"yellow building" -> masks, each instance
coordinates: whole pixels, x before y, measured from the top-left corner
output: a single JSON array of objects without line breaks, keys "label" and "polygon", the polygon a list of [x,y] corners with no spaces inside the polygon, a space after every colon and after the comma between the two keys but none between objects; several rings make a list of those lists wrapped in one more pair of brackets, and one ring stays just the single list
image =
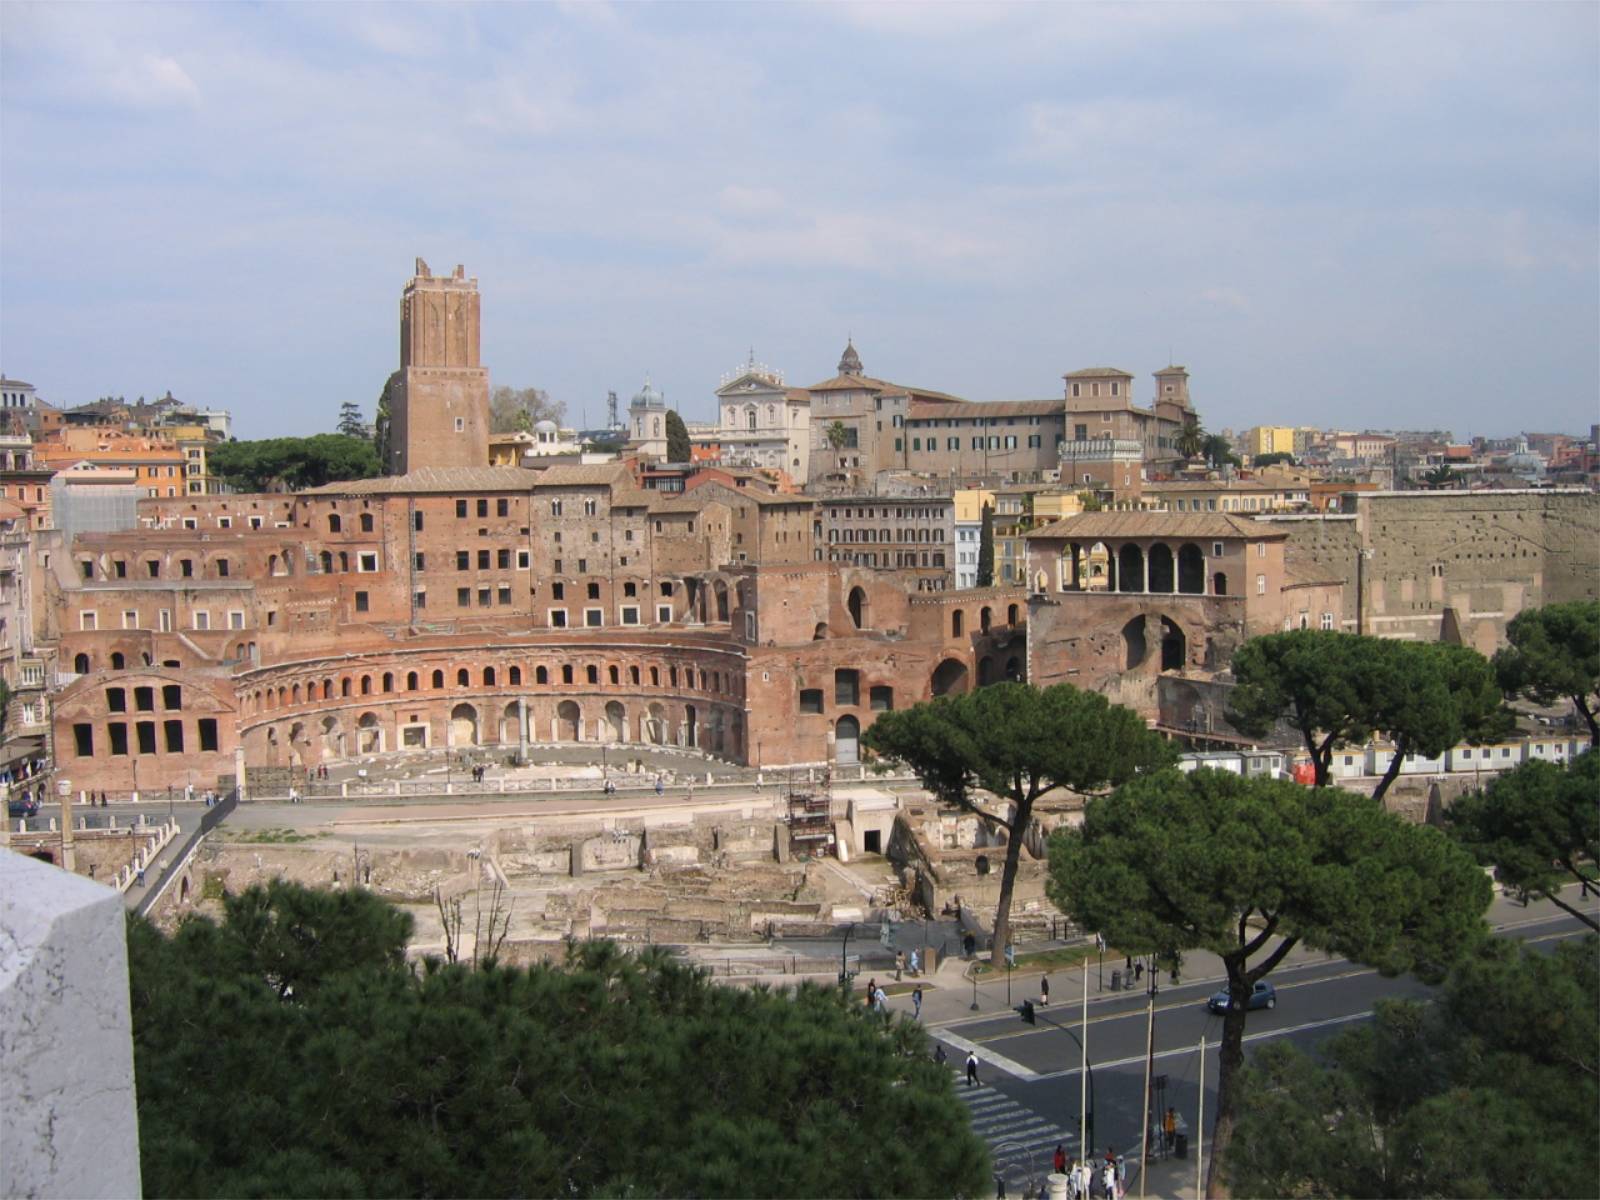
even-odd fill
[{"label": "yellow building", "polygon": [[1248,430],[1245,436],[1247,453],[1253,458],[1272,453],[1281,453],[1294,454],[1296,450],[1296,430],[1291,427],[1278,427],[1258,426]]}]

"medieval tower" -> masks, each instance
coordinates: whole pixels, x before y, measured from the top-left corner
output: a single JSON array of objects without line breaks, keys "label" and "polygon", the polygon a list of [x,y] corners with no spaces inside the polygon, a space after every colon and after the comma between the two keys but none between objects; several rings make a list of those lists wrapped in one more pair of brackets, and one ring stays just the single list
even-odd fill
[{"label": "medieval tower", "polygon": [[480,467],[488,464],[489,402],[488,371],[480,365],[480,309],[476,278],[467,279],[460,264],[449,277],[432,277],[426,262],[418,258],[414,276],[405,287],[401,307],[401,386],[391,414],[391,462],[384,465],[392,474],[404,474],[426,467]]}]

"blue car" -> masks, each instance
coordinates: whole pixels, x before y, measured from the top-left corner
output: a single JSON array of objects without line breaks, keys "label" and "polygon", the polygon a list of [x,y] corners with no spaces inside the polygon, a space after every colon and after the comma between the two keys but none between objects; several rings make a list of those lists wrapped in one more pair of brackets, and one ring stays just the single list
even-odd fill
[{"label": "blue car", "polygon": [[[1247,1006],[1249,1011],[1262,1008],[1274,1009],[1276,1005],[1276,991],[1274,985],[1265,981],[1257,981]],[[1208,999],[1207,1006],[1212,1013],[1225,1013],[1230,1008],[1230,996],[1226,989],[1213,995]]]},{"label": "blue car", "polygon": [[36,816],[39,810],[39,805],[30,797],[25,795],[8,800],[8,816],[12,818],[30,818]]}]

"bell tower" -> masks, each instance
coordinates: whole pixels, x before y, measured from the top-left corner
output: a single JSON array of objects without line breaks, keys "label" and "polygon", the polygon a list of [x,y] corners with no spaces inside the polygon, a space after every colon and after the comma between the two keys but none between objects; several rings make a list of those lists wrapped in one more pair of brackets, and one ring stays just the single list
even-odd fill
[{"label": "bell tower", "polygon": [[391,416],[391,462],[384,465],[392,474],[405,474],[426,467],[480,467],[488,464],[488,371],[480,365],[480,301],[476,278],[467,278],[460,264],[449,277],[434,277],[423,259],[417,258],[414,277],[406,284],[401,301],[400,350],[402,381]]}]

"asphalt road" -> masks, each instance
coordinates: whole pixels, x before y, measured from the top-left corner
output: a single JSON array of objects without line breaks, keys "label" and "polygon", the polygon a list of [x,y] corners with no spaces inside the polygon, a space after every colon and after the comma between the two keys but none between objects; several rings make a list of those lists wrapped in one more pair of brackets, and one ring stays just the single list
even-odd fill
[{"label": "asphalt road", "polygon": [[[1025,1125],[1030,1118],[1069,1133],[1068,1152],[1074,1151],[1080,1108],[1080,1051],[1063,1026],[1082,1037],[1082,1006],[1063,973],[1053,976],[1053,1003],[1037,1011],[1038,1025],[1028,1026],[1014,1013],[978,1016],[929,1031],[946,1044],[953,1064],[961,1064],[969,1048],[977,1048],[982,1083],[1013,1101],[1015,1128],[1007,1121],[980,1130],[1012,1181],[1012,1195],[1024,1177],[1037,1173],[1037,1157],[1049,1155],[1054,1143],[1029,1145]],[[1375,1002],[1387,998],[1426,998],[1433,990],[1408,975],[1390,979],[1339,958],[1280,968],[1270,975],[1278,994],[1277,1008],[1252,1010],[1246,1022],[1246,1049],[1284,1037],[1307,1050],[1354,1022],[1370,1018]],[[1111,1146],[1134,1162],[1138,1156],[1147,1029],[1147,997],[1142,991],[1097,998],[1092,979],[1087,1035],[1094,1099],[1094,1145],[1099,1154]],[[1181,1114],[1193,1139],[1198,1114],[1201,1042],[1204,1038],[1207,1126],[1215,1109],[1221,1017],[1210,1014],[1204,1000],[1219,987],[1215,982],[1170,986],[1164,976],[1155,1003],[1154,1075],[1166,1079],[1159,1101]],[[1575,918],[1535,914],[1500,933],[1542,946],[1588,931]],[[1019,1149],[998,1150],[1008,1141],[1023,1143]]]}]

